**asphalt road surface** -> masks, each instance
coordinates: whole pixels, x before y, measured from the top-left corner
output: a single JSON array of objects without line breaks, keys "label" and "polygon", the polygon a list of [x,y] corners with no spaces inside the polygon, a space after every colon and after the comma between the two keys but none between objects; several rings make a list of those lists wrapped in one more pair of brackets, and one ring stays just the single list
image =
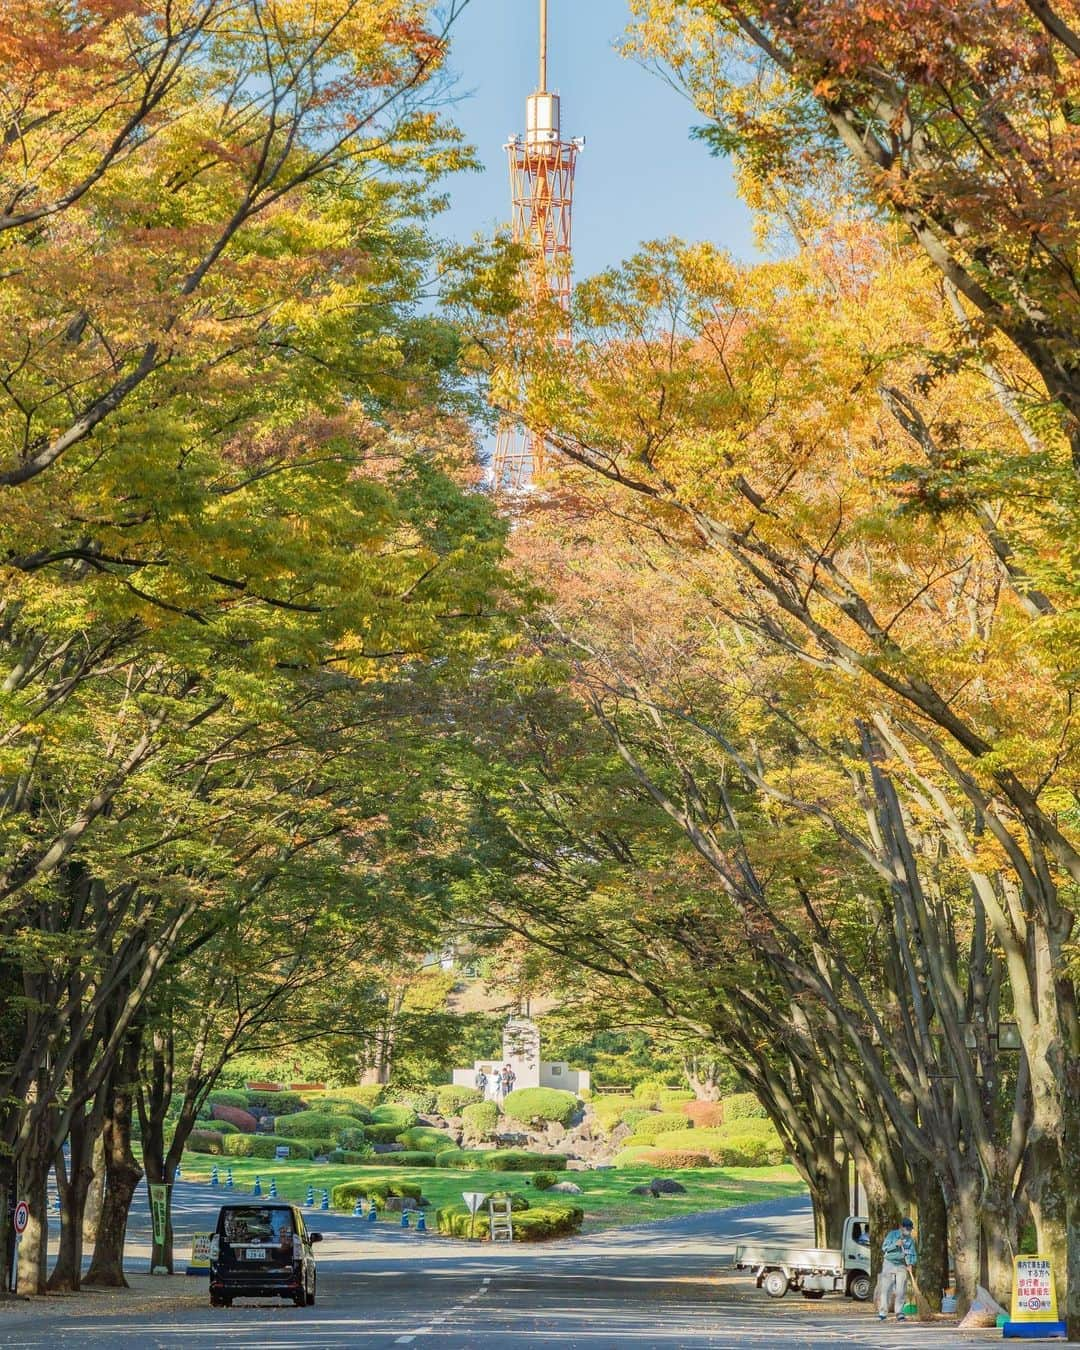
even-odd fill
[{"label": "asphalt road surface", "polygon": [[[730,1270],[731,1252],[738,1241],[807,1242],[810,1232],[809,1202],[786,1200],[656,1223],[537,1247],[471,1245],[400,1230],[384,1220],[374,1228],[345,1216],[309,1211],[309,1226],[327,1237],[318,1249],[319,1275],[317,1305],[305,1310],[271,1300],[238,1302],[230,1309],[210,1310],[205,1279],[148,1277],[145,1206],[137,1197],[130,1243],[133,1291],[92,1293],[0,1305],[0,1345],[7,1347],[168,1348],[191,1350],[379,1350],[411,1345],[423,1350],[626,1350],[743,1350],[748,1347],[818,1350],[819,1346],[940,1348],[981,1342],[951,1329],[877,1322],[868,1306],[832,1297],[811,1304],[795,1295],[773,1301]],[[177,1199],[177,1254],[189,1249],[185,1236],[211,1227],[222,1192],[181,1182]]]}]

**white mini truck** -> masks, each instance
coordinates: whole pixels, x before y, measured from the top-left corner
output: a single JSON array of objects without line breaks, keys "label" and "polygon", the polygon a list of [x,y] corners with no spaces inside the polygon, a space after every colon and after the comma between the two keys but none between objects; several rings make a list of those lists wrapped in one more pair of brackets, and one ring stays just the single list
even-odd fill
[{"label": "white mini truck", "polygon": [[871,1295],[869,1228],[868,1220],[860,1215],[845,1219],[841,1249],[789,1248],[755,1245],[740,1245],[735,1249],[734,1262],[735,1268],[754,1271],[756,1285],[774,1298],[782,1298],[789,1289],[801,1292],[805,1298],[818,1299],[828,1292],[840,1292],[859,1301],[867,1301]]}]

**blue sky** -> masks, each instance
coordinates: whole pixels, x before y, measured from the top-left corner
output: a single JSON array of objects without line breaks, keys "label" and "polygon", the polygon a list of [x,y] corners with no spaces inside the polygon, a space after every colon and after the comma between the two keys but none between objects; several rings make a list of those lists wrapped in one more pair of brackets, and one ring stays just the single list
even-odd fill
[{"label": "blue sky", "polygon": [[[670,235],[715,242],[743,259],[755,257],[749,212],[735,194],[730,167],[688,136],[697,119],[691,106],[657,76],[618,55],[614,47],[627,22],[626,0],[549,0],[549,87],[562,94],[563,136],[585,136],[587,144],[578,166],[574,228],[575,273],[579,278],[627,258],[641,241]],[[492,229],[509,219],[509,185],[503,145],[510,133],[524,130],[525,100],[537,83],[538,0],[470,0],[454,31],[451,65],[458,77],[453,117],[476,147],[485,166],[484,174],[459,175],[451,184],[453,207],[440,220],[441,231],[461,240]]]}]

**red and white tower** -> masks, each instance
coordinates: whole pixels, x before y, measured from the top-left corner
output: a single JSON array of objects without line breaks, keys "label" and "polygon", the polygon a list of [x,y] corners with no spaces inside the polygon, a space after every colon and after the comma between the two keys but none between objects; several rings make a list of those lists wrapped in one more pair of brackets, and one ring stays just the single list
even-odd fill
[{"label": "red and white tower", "polygon": [[[526,277],[533,300],[553,300],[568,314],[571,286],[572,211],[576,162],[585,142],[580,138],[562,140],[560,96],[547,90],[547,0],[540,0],[540,57],[538,90],[527,99],[525,136],[513,135],[504,148],[508,151],[513,212],[512,237],[527,249]],[[544,469],[545,447],[544,435],[525,430],[519,423],[505,422],[499,429],[493,461],[493,480],[495,489],[514,492],[527,488]],[[561,343],[569,341],[565,334],[555,340]]]}]

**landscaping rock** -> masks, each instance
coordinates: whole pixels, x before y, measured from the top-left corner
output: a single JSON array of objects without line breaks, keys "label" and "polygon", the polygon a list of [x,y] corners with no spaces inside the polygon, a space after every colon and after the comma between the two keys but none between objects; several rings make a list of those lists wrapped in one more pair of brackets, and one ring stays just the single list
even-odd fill
[{"label": "landscaping rock", "polygon": [[393,1212],[412,1211],[421,1207],[416,1199],[409,1197],[401,1197],[389,1196],[385,1203],[385,1207],[388,1212]]},{"label": "landscaping rock", "polygon": [[574,1182],[564,1181],[566,1182],[560,1182],[548,1188],[548,1193],[575,1194],[575,1195],[582,1194],[582,1188]]},{"label": "landscaping rock", "polygon": [[673,1194],[687,1194],[685,1186],[674,1180],[662,1178],[655,1178],[649,1183],[649,1188],[654,1195]]},{"label": "landscaping rock", "polygon": [[630,1190],[629,1194],[634,1195],[646,1195],[653,1197],[654,1193],[650,1185],[639,1185],[634,1187]]}]

